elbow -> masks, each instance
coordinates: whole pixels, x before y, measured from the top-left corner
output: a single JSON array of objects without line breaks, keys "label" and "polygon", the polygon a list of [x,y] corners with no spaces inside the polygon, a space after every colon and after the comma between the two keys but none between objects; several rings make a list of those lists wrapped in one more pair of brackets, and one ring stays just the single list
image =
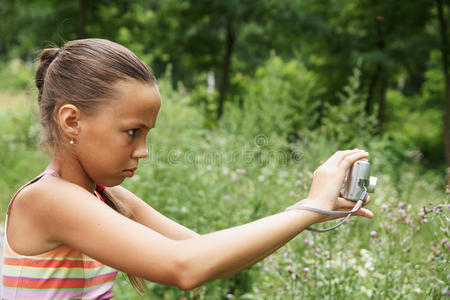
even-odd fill
[{"label": "elbow", "polygon": [[194,267],[197,265],[185,254],[181,254],[176,260],[176,265],[173,269],[177,273],[173,275],[176,280],[176,286],[181,289],[186,291],[191,290],[201,285],[207,281],[203,277],[198,267]]}]

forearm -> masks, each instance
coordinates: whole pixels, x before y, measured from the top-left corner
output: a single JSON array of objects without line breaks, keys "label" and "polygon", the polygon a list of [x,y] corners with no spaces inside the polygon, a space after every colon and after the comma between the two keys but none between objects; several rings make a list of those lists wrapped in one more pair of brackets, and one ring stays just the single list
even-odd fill
[{"label": "forearm", "polygon": [[262,255],[246,263],[248,264],[241,266],[240,267],[240,268],[232,271],[220,276],[221,279],[224,279],[229,277],[237,273],[250,267],[258,262],[262,260],[276,251],[284,245],[286,244],[284,243],[279,243],[281,244],[277,245]]},{"label": "forearm", "polygon": [[316,213],[305,211],[288,211],[271,216],[243,225],[204,235],[191,239],[178,242],[181,249],[183,249],[183,254],[181,260],[181,268],[192,281],[188,286],[195,286],[208,281],[218,278],[227,274],[232,274],[240,270],[250,262],[254,263],[268,255],[283,245],[294,237],[308,226],[318,221],[321,217]]}]

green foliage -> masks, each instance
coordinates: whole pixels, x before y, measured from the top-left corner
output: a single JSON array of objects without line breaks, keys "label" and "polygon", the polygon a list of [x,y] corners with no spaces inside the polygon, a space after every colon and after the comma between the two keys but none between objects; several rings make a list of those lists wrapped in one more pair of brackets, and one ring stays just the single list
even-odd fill
[{"label": "green foliage", "polygon": [[311,72],[298,60],[284,62],[280,57],[273,55],[264,65],[257,69],[254,78],[245,77],[239,74],[233,80],[241,86],[242,90],[239,102],[243,102],[240,108],[232,105],[227,107],[228,110],[222,121],[222,127],[227,128],[232,131],[239,132],[247,137],[253,137],[257,135],[264,135],[286,140],[290,134],[294,134],[298,131],[312,129],[318,120],[318,113],[317,109],[320,104],[319,97],[323,90],[317,86],[315,75]]},{"label": "green foliage", "polygon": [[19,59],[14,59],[8,62],[0,62],[0,90],[7,90],[11,89],[20,90],[29,89],[34,86],[33,75],[34,77],[34,69],[31,63],[25,63]]},{"label": "green foliage", "polygon": [[340,146],[344,148],[360,148],[365,147],[374,136],[376,131],[376,118],[375,114],[368,114],[366,110],[366,95],[362,93],[360,83],[361,71],[360,67],[355,67],[347,85],[343,88],[343,92],[338,94],[339,102],[338,106],[325,103],[325,111],[322,121],[325,133],[331,140],[337,141]]},{"label": "green foliage", "polygon": [[[376,213],[373,220],[353,218],[350,223],[336,231],[323,235],[304,232],[282,249],[248,270],[224,280],[217,280],[192,291],[185,291],[148,282],[149,292],[143,299],[222,299],[233,295],[234,299],[283,299],[295,297],[305,299],[344,298],[371,299],[380,295],[380,299],[441,297],[445,291],[448,271],[448,200],[443,193],[444,178],[433,171],[424,171],[413,159],[402,162],[391,148],[397,148],[388,138],[370,141],[366,149],[370,152],[374,175],[379,176],[379,185],[369,206]],[[149,135],[150,158],[141,161],[139,172],[124,184],[156,209],[176,221],[200,233],[205,233],[242,224],[277,212],[306,196],[314,169],[338,148],[338,142],[318,131],[309,130],[307,136],[294,144],[267,136],[248,136],[225,126],[210,130],[204,130],[204,115],[198,108],[191,105],[190,95],[181,87],[174,89],[169,79],[162,77],[159,81],[163,102],[157,126]],[[3,210],[16,188],[43,170],[48,160],[36,147],[38,133],[36,108],[28,103],[36,96],[17,93],[1,93],[1,124],[4,129],[0,144],[1,170],[0,192]],[[123,276],[119,276],[114,288],[118,299],[140,299]],[[256,80],[254,84],[270,83],[265,74]],[[246,130],[252,134],[267,127]],[[397,158],[398,164],[391,164],[385,160]],[[288,92],[278,95],[280,102],[282,97],[291,97]],[[249,87],[257,96],[264,96]],[[268,112],[251,111],[256,114]],[[296,151],[301,155],[291,156]],[[235,113],[236,118],[243,116]]]}]

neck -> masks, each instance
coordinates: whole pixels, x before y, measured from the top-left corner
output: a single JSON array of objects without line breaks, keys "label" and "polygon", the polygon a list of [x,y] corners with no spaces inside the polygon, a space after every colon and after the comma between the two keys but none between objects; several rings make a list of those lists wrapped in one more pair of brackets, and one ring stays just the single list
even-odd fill
[{"label": "neck", "polygon": [[96,184],[88,175],[83,167],[80,163],[74,156],[68,155],[64,155],[60,153],[55,153],[53,158],[48,167],[58,173],[62,179],[80,186],[90,192],[92,192],[95,190]]}]

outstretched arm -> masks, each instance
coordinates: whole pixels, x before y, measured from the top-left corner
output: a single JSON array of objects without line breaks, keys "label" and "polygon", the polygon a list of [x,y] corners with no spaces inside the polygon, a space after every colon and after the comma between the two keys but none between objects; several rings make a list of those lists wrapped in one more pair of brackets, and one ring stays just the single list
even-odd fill
[{"label": "outstretched arm", "polygon": [[[191,289],[205,282],[234,273],[264,257],[294,237],[306,227],[326,218],[318,213],[306,211],[287,211],[243,225],[208,234],[180,240],[171,239],[158,232],[118,214],[81,187],[50,176],[40,192],[38,188],[29,191],[29,195],[22,195],[31,201],[25,201],[21,211],[33,225],[33,230],[39,232],[50,245],[63,244],[73,246],[89,256],[126,273],[134,274],[155,282],[177,286],[184,289]],[[346,169],[355,161],[368,155],[360,152],[344,152],[333,155],[315,174],[310,194],[305,201],[318,208],[330,210],[342,208],[334,192],[328,190],[338,191],[342,183]],[[38,194],[41,201],[33,201]],[[317,186],[323,187],[321,193]],[[371,212],[365,211],[367,217]]]},{"label": "outstretched arm", "polygon": [[182,240],[198,236],[199,234],[188,228],[174,221],[160,213],[136,195],[121,186],[114,186],[116,187],[107,188],[111,193],[131,209],[135,217],[135,221],[173,240]]}]

